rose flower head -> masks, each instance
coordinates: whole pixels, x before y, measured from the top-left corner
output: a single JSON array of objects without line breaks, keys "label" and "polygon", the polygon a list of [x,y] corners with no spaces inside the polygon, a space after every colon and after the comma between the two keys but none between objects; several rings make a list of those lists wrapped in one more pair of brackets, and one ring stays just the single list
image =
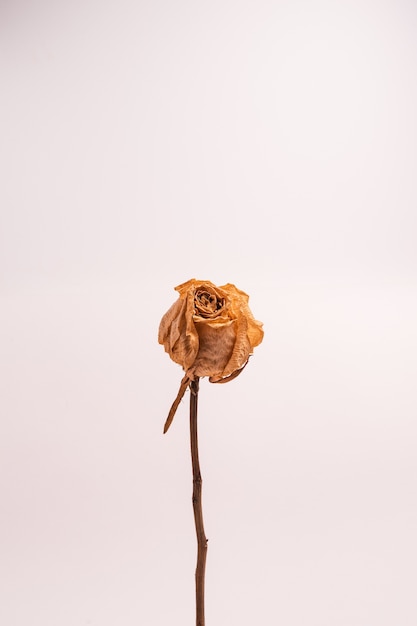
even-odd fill
[{"label": "rose flower head", "polygon": [[197,377],[209,376],[210,382],[221,382],[242,369],[253,352],[253,348],[260,344],[263,338],[262,323],[255,320],[248,306],[249,295],[230,284],[219,287],[210,282],[192,279],[174,288],[179,292],[179,297],[161,320],[158,339],[173,360],[182,366],[189,379],[193,380]]},{"label": "rose flower head", "polygon": [[262,323],[255,320],[248,306],[249,295],[229,283],[219,287],[208,281],[192,279],[174,288],[180,294],[178,299],[161,319],[158,340],[165,348],[172,360],[181,365],[190,380],[200,376],[208,376],[211,383],[221,382],[240,371],[246,364],[255,347],[261,343],[263,336]]},{"label": "rose flower head", "polygon": [[222,383],[233,379],[242,371],[254,349],[263,339],[262,323],[254,319],[248,305],[249,296],[231,283],[218,287],[208,281],[192,279],[174,288],[180,296],[163,317],[160,323],[158,339],[170,356],[173,361],[181,365],[185,372],[175,410],[189,383],[199,377],[208,376],[211,383]]}]

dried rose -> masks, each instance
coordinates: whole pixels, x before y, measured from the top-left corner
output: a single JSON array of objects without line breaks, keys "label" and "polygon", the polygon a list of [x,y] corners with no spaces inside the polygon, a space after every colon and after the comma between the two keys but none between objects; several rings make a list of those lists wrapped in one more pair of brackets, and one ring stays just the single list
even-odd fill
[{"label": "dried rose", "polygon": [[[248,306],[249,296],[231,283],[217,288],[212,282],[192,279],[174,288],[179,292],[179,297],[163,317],[160,324],[158,339],[173,360],[182,366],[185,372],[177,398],[171,410],[175,412],[189,382],[199,377],[209,376],[209,381],[215,383],[226,382],[233,379],[242,371],[254,349],[263,339],[262,323],[255,320]],[[168,418],[164,433],[173,419]]]}]

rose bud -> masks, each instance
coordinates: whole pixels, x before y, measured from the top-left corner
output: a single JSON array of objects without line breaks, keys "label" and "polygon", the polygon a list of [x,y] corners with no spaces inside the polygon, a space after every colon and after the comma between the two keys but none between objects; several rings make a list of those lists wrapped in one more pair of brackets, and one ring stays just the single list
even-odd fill
[{"label": "rose bud", "polygon": [[199,377],[209,376],[209,381],[213,383],[222,383],[231,380],[241,373],[255,347],[261,343],[263,336],[262,323],[255,320],[248,306],[249,296],[231,283],[218,287],[211,282],[192,279],[174,288],[180,294],[178,299],[162,318],[159,329],[158,342],[163,345],[173,361],[181,365],[185,372],[178,396],[171,410],[175,411],[189,383]]}]

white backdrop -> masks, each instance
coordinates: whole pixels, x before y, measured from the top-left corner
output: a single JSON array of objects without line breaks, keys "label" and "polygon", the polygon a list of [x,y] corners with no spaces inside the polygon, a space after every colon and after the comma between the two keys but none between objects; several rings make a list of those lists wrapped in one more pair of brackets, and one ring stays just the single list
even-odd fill
[{"label": "white backdrop", "polygon": [[157,343],[158,321],[177,296],[173,286],[195,277],[221,284],[231,282],[249,293],[253,314],[264,323],[265,337],[243,374],[228,385],[200,384],[200,455],[208,552],[206,590],[206,625],[365,626],[416,626],[417,524],[416,325],[417,8],[409,0],[196,2],[81,0],[70,2],[3,0],[0,9],[1,132],[0,241],[0,407],[0,622],[8,626],[152,626],[193,624],[196,545],[192,515],[187,396],[167,436],[161,430],[183,374]]}]

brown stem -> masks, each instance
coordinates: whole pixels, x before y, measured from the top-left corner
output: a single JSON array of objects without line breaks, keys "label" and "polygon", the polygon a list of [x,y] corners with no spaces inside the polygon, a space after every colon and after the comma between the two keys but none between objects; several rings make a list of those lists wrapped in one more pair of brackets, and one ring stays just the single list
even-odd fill
[{"label": "brown stem", "polygon": [[196,593],[196,626],[205,626],[204,605],[205,570],[207,550],[207,539],[204,531],[202,507],[202,481],[199,463],[197,428],[197,409],[198,401],[199,379],[197,378],[190,383],[190,433],[193,480],[193,494],[192,498],[196,531],[198,551],[197,552],[197,563],[195,575]]}]

